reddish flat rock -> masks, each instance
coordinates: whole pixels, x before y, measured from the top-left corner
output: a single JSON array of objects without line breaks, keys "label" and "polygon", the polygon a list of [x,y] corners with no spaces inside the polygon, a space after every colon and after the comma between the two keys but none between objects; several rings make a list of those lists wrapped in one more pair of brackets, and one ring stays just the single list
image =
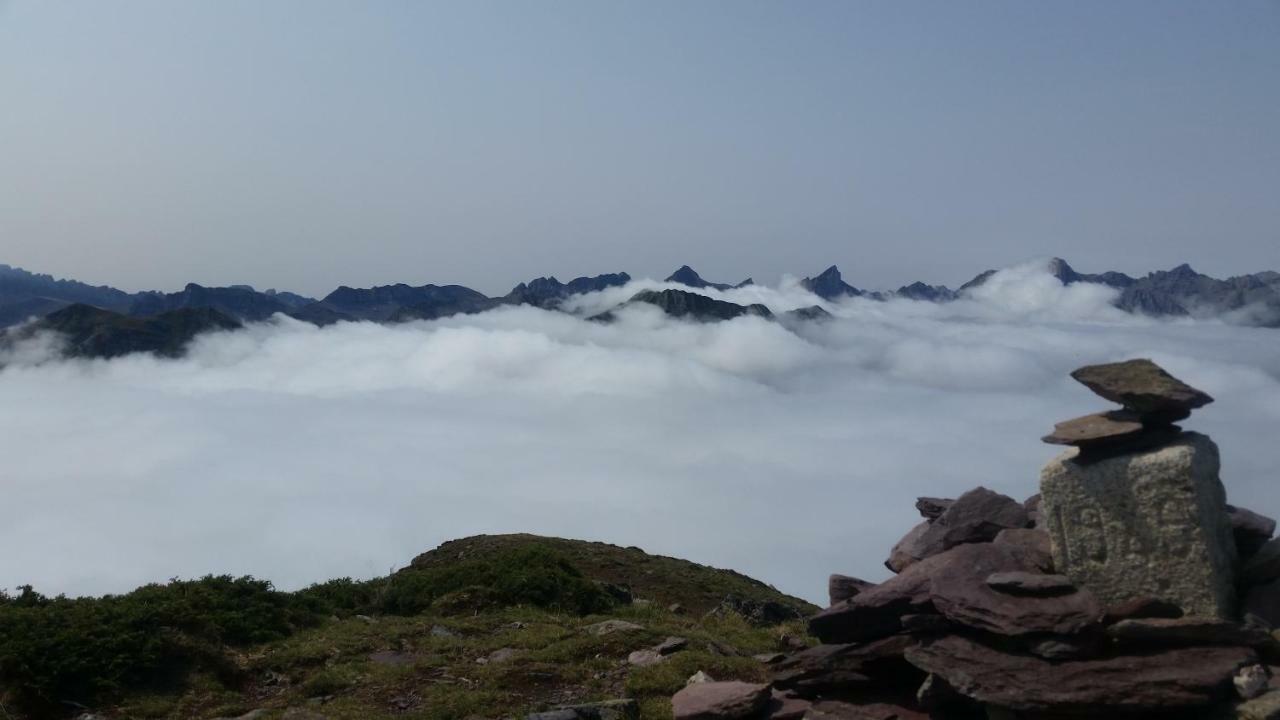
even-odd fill
[{"label": "reddish flat rock", "polygon": [[811,698],[833,691],[847,690],[860,687],[882,689],[896,684],[909,688],[917,687],[923,676],[903,659],[903,652],[917,642],[912,636],[896,635],[864,644],[834,644],[820,645],[792,655],[774,665],[774,686]]},{"label": "reddish flat rock", "polygon": [[1136,437],[1144,431],[1145,427],[1137,414],[1130,411],[1118,410],[1083,416],[1057,423],[1052,433],[1041,438],[1044,443],[1075,446],[1080,447],[1122,442]]},{"label": "reddish flat rock", "polygon": [[1165,371],[1149,359],[1135,359],[1127,361],[1082,367],[1071,373],[1072,377],[1103,398],[1113,401],[1141,414],[1173,417],[1213,402],[1213,397],[1182,382]]},{"label": "reddish flat rock", "polygon": [[831,574],[828,583],[829,605],[833,605],[850,598],[866,590],[873,588],[875,584],[858,578],[839,574]]},{"label": "reddish flat rock", "polygon": [[754,720],[763,714],[771,701],[769,685],[734,681],[720,682],[713,681],[688,685],[672,698],[672,709],[675,720]]},{"label": "reddish flat rock", "polygon": [[1274,640],[1267,631],[1231,622],[1199,617],[1185,617],[1174,619],[1157,618],[1123,620],[1108,627],[1105,633],[1110,637],[1125,644],[1138,645],[1190,646],[1211,645],[1235,645],[1257,647],[1273,644]]},{"label": "reddish flat rock", "polygon": [[960,636],[950,636],[906,650],[906,659],[924,671],[939,675],[959,692],[978,701],[1018,711],[1037,712],[1088,713],[1100,718],[1128,711],[1196,708],[1229,699],[1233,694],[1232,679],[1240,668],[1258,662],[1255,652],[1247,648],[1231,647],[1184,648],[1149,654],[1096,660],[1051,662],[1032,656],[999,651]]}]

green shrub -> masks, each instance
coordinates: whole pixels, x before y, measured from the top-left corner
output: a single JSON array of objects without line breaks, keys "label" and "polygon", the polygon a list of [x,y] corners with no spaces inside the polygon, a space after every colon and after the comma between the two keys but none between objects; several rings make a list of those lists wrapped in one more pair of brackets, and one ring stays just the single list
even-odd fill
[{"label": "green shrub", "polygon": [[274,591],[269,582],[248,578],[210,577],[145,586],[125,595],[96,598],[45,598],[26,586],[17,597],[5,596],[0,605],[0,685],[17,689],[17,701],[32,714],[40,714],[66,701],[88,704],[99,698],[117,695],[127,689],[164,687],[179,681],[195,666],[225,669],[222,645],[246,645],[285,637],[296,625],[313,624],[317,618],[288,594]]},{"label": "green shrub", "polygon": [[445,566],[405,570],[389,578],[381,597],[381,609],[388,613],[413,615],[432,607],[437,601],[446,600],[451,604],[469,604],[477,607],[499,605],[531,605],[547,609],[584,614],[604,611],[614,605],[614,600],[561,555],[543,546],[534,545],[516,549],[484,560],[465,560]]}]

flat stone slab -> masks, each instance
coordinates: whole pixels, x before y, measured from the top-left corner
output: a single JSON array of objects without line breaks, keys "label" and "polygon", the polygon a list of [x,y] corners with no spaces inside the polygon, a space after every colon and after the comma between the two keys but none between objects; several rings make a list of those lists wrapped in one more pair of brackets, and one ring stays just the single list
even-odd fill
[{"label": "flat stone slab", "polygon": [[721,682],[713,681],[688,685],[672,698],[672,712],[675,720],[747,720],[758,717],[768,706],[772,698],[769,685],[734,681]]},{"label": "flat stone slab", "polygon": [[1071,450],[1048,463],[1041,473],[1042,505],[1050,537],[1055,569],[1080,587],[1089,589],[1106,606],[1116,606],[1144,596],[1174,602],[1189,615],[1231,619],[1235,611],[1235,575],[1236,551],[1225,503],[1225,492],[1218,476],[1220,461],[1217,447],[1207,436],[1185,432],[1163,447],[1083,462],[1078,457],[1079,450]]},{"label": "flat stone slab", "polygon": [[1082,367],[1071,373],[1072,377],[1103,398],[1119,403],[1142,415],[1155,415],[1179,420],[1192,410],[1213,402],[1213,397],[1178,380],[1149,359],[1135,359],[1127,361]]},{"label": "flat stone slab", "polygon": [[1057,423],[1053,432],[1041,438],[1044,443],[1074,446],[1084,446],[1122,442],[1136,437],[1142,433],[1145,428],[1139,415],[1131,411],[1123,410],[1117,410],[1092,414]]},{"label": "flat stone slab", "polygon": [[1200,645],[1234,645],[1258,647],[1271,645],[1275,642],[1267,631],[1235,623],[1195,617],[1186,617],[1174,619],[1156,618],[1122,620],[1107,628],[1106,633],[1109,637],[1125,643],[1141,645],[1187,646]]},{"label": "flat stone slab", "polygon": [[1021,595],[1054,595],[1074,592],[1076,588],[1066,576],[1060,575],[1049,575],[1020,571],[1011,572],[996,572],[986,578],[987,585],[994,589],[1008,594]]}]

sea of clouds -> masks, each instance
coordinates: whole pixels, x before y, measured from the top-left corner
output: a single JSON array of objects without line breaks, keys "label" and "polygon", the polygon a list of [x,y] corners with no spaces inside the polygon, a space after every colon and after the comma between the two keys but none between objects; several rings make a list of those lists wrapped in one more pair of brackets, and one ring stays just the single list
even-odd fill
[{"label": "sea of clouds", "polygon": [[[200,338],[182,361],[133,356],[109,361],[49,360],[49,343],[33,342],[0,359],[0,589],[30,582],[45,593],[90,594],[124,591],[146,582],[213,573],[253,574],[289,590],[335,576],[379,576],[448,539],[483,533],[527,532],[610,542],[745,572],[793,594],[821,602],[831,571],[880,580],[889,547],[918,520],[912,504],[917,495],[953,496],[980,484],[1021,499],[1037,492],[1039,467],[1060,450],[1038,441],[1058,421],[1109,406],[1067,376],[1078,365],[1147,356],[1218,399],[1183,425],[1212,435],[1223,451],[1223,476],[1231,502],[1280,516],[1280,332],[1202,320],[1162,321],[1125,314],[1109,306],[1113,290],[1085,283],[1064,287],[1034,264],[1002,271],[964,300],[942,305],[911,301],[823,303],[788,278],[779,286],[706,293],[737,302],[763,302],[777,312],[820,303],[837,317],[832,321],[794,325],[748,317],[713,325],[673,321],[650,307],[629,308],[611,325],[524,306],[395,327],[347,322],[322,329],[285,318]],[[610,308],[655,281],[573,298],[569,308],[584,315]]]}]

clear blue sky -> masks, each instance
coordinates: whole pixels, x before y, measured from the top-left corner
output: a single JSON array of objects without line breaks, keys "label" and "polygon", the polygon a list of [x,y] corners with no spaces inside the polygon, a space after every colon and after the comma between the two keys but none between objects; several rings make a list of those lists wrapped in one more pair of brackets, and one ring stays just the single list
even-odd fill
[{"label": "clear blue sky", "polygon": [[0,0],[0,262],[132,289],[243,282],[322,294],[338,284],[458,282],[496,293],[527,277],[620,271],[661,276],[686,261],[716,280],[812,273],[837,262],[854,285],[888,288],[916,279],[957,284],[985,267],[1054,254],[1082,269],[1143,272],[1184,262],[1220,276],[1280,267],[1280,2],[1264,0],[1233,2],[490,2],[155,1],[57,2]]}]

